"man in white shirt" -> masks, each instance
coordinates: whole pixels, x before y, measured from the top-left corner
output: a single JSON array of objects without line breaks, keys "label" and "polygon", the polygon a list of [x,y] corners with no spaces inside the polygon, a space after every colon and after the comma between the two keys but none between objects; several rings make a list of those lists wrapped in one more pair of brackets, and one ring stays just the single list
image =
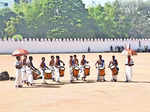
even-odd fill
[{"label": "man in white shirt", "polygon": [[22,86],[22,77],[21,70],[22,66],[21,57],[19,56],[16,57],[17,60],[15,64],[16,72],[15,86],[17,88],[21,88]]},{"label": "man in white shirt", "polygon": [[125,66],[126,64],[125,72],[126,78],[126,82],[130,82],[132,79],[132,67],[134,64],[133,60],[130,55],[128,55],[126,61]]}]

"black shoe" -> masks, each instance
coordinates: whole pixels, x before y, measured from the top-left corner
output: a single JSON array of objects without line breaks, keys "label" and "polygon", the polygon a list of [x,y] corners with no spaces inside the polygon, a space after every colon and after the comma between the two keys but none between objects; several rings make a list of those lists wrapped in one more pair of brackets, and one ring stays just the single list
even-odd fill
[{"label": "black shoe", "polygon": [[55,81],[55,78],[52,78],[53,81]]},{"label": "black shoe", "polygon": [[18,85],[18,88],[22,88],[23,86],[22,85]]},{"label": "black shoe", "polygon": [[116,78],[115,80],[114,78],[114,82],[117,82]]},{"label": "black shoe", "polygon": [[30,83],[29,82],[25,83],[27,84],[28,87]]}]

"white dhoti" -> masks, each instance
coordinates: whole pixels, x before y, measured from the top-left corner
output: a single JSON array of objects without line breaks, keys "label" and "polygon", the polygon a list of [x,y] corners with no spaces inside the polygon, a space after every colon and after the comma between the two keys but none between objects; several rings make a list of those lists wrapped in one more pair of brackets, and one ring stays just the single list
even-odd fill
[{"label": "white dhoti", "polygon": [[45,80],[45,76],[44,75],[45,71],[42,69],[40,69],[41,74],[42,78],[41,82],[43,83],[47,82]]},{"label": "white dhoti", "polygon": [[56,82],[59,82],[60,81],[60,77],[59,68],[55,67],[56,77]]},{"label": "white dhoti", "polygon": [[16,69],[16,74],[15,85],[17,86],[22,85],[22,78],[21,69]]},{"label": "white dhoti", "polygon": [[70,81],[73,81],[74,80],[73,71],[73,67],[69,67],[70,79]]},{"label": "white dhoti", "polygon": [[125,74],[126,76],[126,81],[131,81],[132,79],[132,67],[127,65],[126,66]]},{"label": "white dhoti", "polygon": [[28,82],[31,84],[33,84],[33,79],[32,70],[31,69],[27,69],[26,73],[27,73],[28,78]]},{"label": "white dhoti", "polygon": [[52,78],[55,79],[55,75],[54,70],[55,72],[55,67],[53,66],[49,66],[49,68],[52,72]]},{"label": "white dhoti", "polygon": [[27,81],[28,78],[26,72],[26,66],[23,66],[21,70],[22,74],[22,79],[23,81]]},{"label": "white dhoti", "polygon": [[84,73],[84,66],[81,66],[80,69],[80,75],[83,79],[84,78],[86,77]]}]

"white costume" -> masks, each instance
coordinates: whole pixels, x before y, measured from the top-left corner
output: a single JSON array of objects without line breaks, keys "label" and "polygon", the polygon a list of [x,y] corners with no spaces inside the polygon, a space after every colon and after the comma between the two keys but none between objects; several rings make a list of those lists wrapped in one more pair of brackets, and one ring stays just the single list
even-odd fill
[{"label": "white costume", "polygon": [[26,65],[23,65],[22,70],[21,68],[22,75],[22,79],[23,81],[27,81],[28,78],[26,72]]},{"label": "white costume", "polygon": [[54,74],[55,70],[55,67],[53,66],[49,66],[50,71],[51,69],[52,74],[52,78],[55,79],[55,72]]},{"label": "white costume", "polygon": [[[125,69],[126,81],[131,81],[132,79],[132,66],[127,65],[128,63],[128,57],[126,60],[126,64],[125,62],[126,66]],[[129,64],[133,65],[131,64],[134,64],[132,57],[129,63]]]},{"label": "white costume", "polygon": [[55,67],[56,77],[56,82],[59,82],[60,80],[60,78],[59,67]]},{"label": "white costume", "polygon": [[41,82],[43,83],[47,82],[45,80],[45,75],[44,77],[45,71],[43,68],[40,68],[40,70],[42,78]]},{"label": "white costume", "polygon": [[[22,84],[22,78],[21,69],[16,68],[16,73],[15,86],[23,85]],[[23,62],[20,61],[17,61],[15,65],[15,68],[18,64],[19,65]]]},{"label": "white costume", "polygon": [[69,67],[70,77],[70,81],[73,81],[74,80],[73,73],[73,66],[71,66]]},{"label": "white costume", "polygon": [[31,84],[33,84],[33,80],[32,69],[31,68],[27,66],[26,68],[26,72],[28,77],[28,82]]}]

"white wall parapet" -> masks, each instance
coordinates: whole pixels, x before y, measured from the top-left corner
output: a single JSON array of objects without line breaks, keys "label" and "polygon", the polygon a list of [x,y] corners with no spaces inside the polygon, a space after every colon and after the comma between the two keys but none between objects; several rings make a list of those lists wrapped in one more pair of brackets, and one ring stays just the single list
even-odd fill
[{"label": "white wall parapet", "polygon": [[144,49],[146,45],[147,47],[148,45],[148,49],[150,49],[150,39],[139,39],[135,38],[131,39],[119,39],[113,38],[115,39],[110,39],[104,38],[106,39],[98,38],[77,38],[71,39],[73,38],[55,39],[56,38],[51,39],[39,38],[41,39],[35,38],[26,38],[21,41],[12,39],[0,39],[0,53],[11,53],[15,50],[19,48],[26,49],[31,53],[64,53],[69,52],[67,53],[76,52],[87,52],[89,47],[91,52],[101,52],[110,51],[110,47],[112,46],[114,50],[116,46],[124,46],[130,44],[132,49],[136,50],[139,49]]}]

